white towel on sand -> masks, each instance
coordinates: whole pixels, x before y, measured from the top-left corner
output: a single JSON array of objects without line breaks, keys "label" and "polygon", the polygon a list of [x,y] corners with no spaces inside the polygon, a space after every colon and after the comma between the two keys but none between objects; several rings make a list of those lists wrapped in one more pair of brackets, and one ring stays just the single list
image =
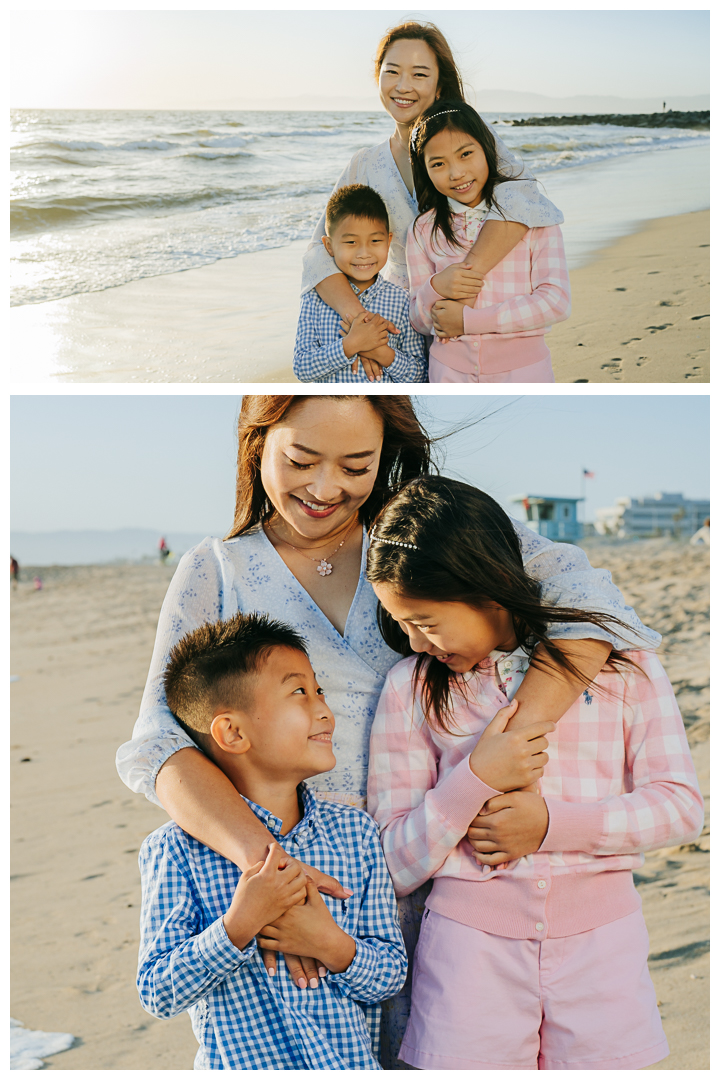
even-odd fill
[{"label": "white towel on sand", "polygon": [[63,1033],[50,1033],[26,1029],[21,1022],[10,1018],[10,1070],[22,1070],[41,1069],[44,1064],[43,1058],[68,1049],[73,1045],[74,1035]]}]

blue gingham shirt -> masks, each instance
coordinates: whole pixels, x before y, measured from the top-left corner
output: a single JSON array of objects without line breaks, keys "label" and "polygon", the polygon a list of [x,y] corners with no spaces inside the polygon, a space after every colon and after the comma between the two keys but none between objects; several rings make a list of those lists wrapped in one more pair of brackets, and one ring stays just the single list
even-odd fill
[{"label": "blue gingham shirt", "polygon": [[[370,382],[360,362],[358,374],[352,374],[351,367],[357,356],[346,357],[343,347],[343,339],[340,332],[341,317],[321,299],[314,289],[302,297],[294,351],[293,372],[299,380],[305,382]],[[395,350],[395,360],[382,371],[382,382],[402,383],[427,381],[424,339],[412,326],[409,319],[409,296],[405,290],[379,276],[375,282],[361,293],[350,283],[365,308],[393,322],[398,331],[397,335],[389,335],[388,345]]]},{"label": "blue gingham shirt", "polygon": [[395,897],[373,820],[361,810],[317,799],[306,785],[300,785],[305,815],[287,836],[281,836],[282,823],[268,811],[247,799],[252,810],[289,854],[336,878],[354,892],[347,900],[323,897],[338,925],[356,941],[356,956],[345,972],[325,976],[316,990],[298,990],[279,956],[276,976],[268,977],[254,939],[243,951],[232,945],[221,917],[229,909],[241,872],[235,865],[182,831],[171,821],[146,838],[139,854],[143,891],[138,987],[143,1007],[157,1017],[170,1017],[188,1009],[200,1047],[195,1060],[195,1069],[334,1070],[378,1070],[380,1002],[394,995],[404,983],[408,963],[398,921]]}]

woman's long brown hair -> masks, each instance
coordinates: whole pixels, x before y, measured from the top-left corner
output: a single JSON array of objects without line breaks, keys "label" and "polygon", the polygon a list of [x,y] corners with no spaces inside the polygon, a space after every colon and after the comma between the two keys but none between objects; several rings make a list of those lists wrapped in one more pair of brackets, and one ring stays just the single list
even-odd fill
[{"label": "woman's long brown hair", "polygon": [[[409,395],[358,396],[354,395],[321,395],[324,400],[365,400],[383,422],[383,441],[376,481],[370,496],[360,508],[359,517],[363,524],[369,523],[387,501],[395,487],[427,473],[433,468],[432,455],[433,441],[416,415]],[[243,395],[238,423],[238,449],[235,515],[233,525],[225,540],[241,535],[269,517],[273,510],[263,486],[260,466],[268,430],[283,419],[292,408],[307,400],[318,400],[316,395]]]},{"label": "woman's long brown hair", "polygon": [[438,65],[439,74],[438,81],[438,97],[458,99],[464,100],[464,91],[462,79],[448,42],[436,25],[430,22],[408,21],[388,30],[379,43],[375,59],[375,80],[379,82],[381,67],[389,48],[398,40],[423,40],[434,54]]},{"label": "woman's long brown hair", "polygon": [[[466,604],[480,610],[491,600],[510,612],[519,646],[529,655],[542,643],[551,661],[581,683],[586,683],[582,673],[548,635],[548,628],[557,623],[589,624],[620,635],[631,628],[615,616],[549,604],[541,600],[541,585],[524,571],[520,541],[509,517],[490,496],[462,482],[432,475],[411,482],[391,499],[375,520],[368,551],[367,576],[370,583],[389,585],[407,598]],[[465,682],[434,657],[419,654],[413,678],[414,691],[421,685],[422,712],[436,729],[452,733],[452,694],[466,695]],[[392,649],[407,657],[413,654],[407,635],[379,604],[378,615],[382,636]],[[635,665],[613,648],[605,666],[611,670]],[[549,667],[549,662],[535,654],[532,664]]]}]

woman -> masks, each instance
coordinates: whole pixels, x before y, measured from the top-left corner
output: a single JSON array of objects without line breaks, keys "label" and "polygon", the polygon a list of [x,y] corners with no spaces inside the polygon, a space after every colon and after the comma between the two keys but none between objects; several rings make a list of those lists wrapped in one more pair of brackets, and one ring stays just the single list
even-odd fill
[{"label": "woman", "polygon": [[[258,609],[293,625],[307,640],[315,671],[336,716],[335,750],[338,766],[312,783],[316,790],[334,799],[365,805],[370,727],[386,674],[400,657],[384,643],[376,622],[376,600],[364,573],[368,525],[387,500],[391,487],[430,471],[432,443],[416,417],[409,396],[244,396],[240,413],[236,513],[232,530],[225,541],[208,538],[182,558],[163,604],[151,667],[133,740],[118,751],[118,769],[125,784],[160,804],[182,828],[244,869],[263,858],[270,836],[224,775],[192,744],[167,708],[161,678],[170,649],[186,633],[204,622]],[[621,648],[659,640],[642,626],[603,571],[592,570],[583,552],[568,545],[554,545],[517,523],[526,570],[559,601],[619,616],[638,632],[629,642],[622,641],[589,625],[560,629],[564,647],[590,680],[599,672],[613,644]],[[579,693],[578,686],[543,669],[531,667],[518,693],[519,709],[539,719],[558,720]],[[313,959],[285,958],[298,985],[307,985],[319,975]],[[338,883],[306,867],[318,887],[341,898],[344,892]]]},{"label": "woman", "polygon": [[[376,189],[387,205],[393,239],[384,277],[404,288],[409,287],[404,247],[407,233],[417,214],[409,152],[409,137],[415,120],[438,99],[465,100],[462,80],[448,44],[441,32],[431,23],[407,22],[388,31],[378,46],[374,67],[382,104],[397,126],[390,140],[355,154],[335,187],[361,182]],[[499,209],[493,211],[467,258],[434,277],[433,287],[446,298],[458,300],[476,296],[482,285],[482,279],[520,240],[528,228],[560,224],[564,217],[540,192],[531,174],[523,170],[522,164],[496,136],[501,171],[515,180],[498,186],[496,197]],[[363,310],[359,299],[322,245],[325,223],[323,213],[304,259],[302,293],[315,288],[322,300],[341,315],[353,318]]]}]

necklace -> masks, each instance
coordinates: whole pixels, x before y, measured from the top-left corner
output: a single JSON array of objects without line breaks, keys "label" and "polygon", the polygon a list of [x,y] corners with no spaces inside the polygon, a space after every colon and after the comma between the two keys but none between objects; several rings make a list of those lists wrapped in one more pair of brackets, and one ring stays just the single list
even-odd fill
[{"label": "necklace", "polygon": [[307,559],[316,563],[316,570],[322,576],[329,576],[333,571],[333,565],[328,560],[333,556],[341,549],[357,522],[351,522],[350,526],[339,545],[326,557],[318,559],[312,556],[308,555],[301,549],[280,537],[274,529],[269,524],[266,526],[280,542],[290,547]]}]

